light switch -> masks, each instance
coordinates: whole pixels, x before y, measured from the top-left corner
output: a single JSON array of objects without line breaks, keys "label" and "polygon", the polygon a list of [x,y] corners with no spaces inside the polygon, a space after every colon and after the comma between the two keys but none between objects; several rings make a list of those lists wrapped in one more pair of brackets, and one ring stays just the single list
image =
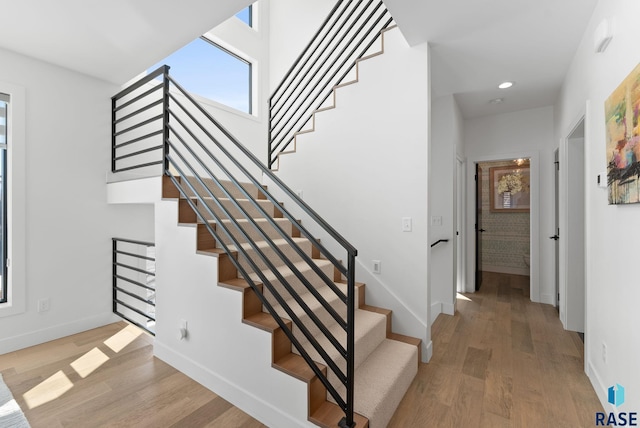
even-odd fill
[{"label": "light switch", "polygon": [[412,218],[410,217],[403,217],[402,220],[402,231],[404,232],[408,232],[412,231]]}]

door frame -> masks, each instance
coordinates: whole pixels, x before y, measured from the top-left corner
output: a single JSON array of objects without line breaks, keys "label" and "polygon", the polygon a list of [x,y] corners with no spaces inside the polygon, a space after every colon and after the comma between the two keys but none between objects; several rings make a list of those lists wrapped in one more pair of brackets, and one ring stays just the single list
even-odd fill
[{"label": "door frame", "polygon": [[[524,151],[511,153],[501,153],[471,157],[467,159],[467,190],[473,189],[475,185],[475,167],[477,163],[493,161],[510,160],[522,158],[530,158],[531,187],[530,230],[530,299],[534,302],[540,302],[539,266],[540,230],[540,198],[539,194],[540,184],[540,153],[536,151]],[[475,288],[474,277],[476,264],[475,257],[476,246],[475,241],[475,234],[467,234],[465,242],[467,247],[466,264],[466,292],[473,293]],[[466,209],[466,230],[474,230],[475,218],[474,210]],[[475,207],[475,192],[467,191],[467,207]]]},{"label": "door frame", "polygon": [[583,262],[584,294],[584,317],[585,349],[587,338],[587,297],[589,286],[588,264],[589,242],[586,226],[588,222],[589,211],[585,209],[588,205],[587,179],[588,175],[587,171],[588,115],[589,106],[587,102],[584,110],[571,122],[567,131],[563,133],[564,137],[560,141],[559,149],[560,161],[560,180],[559,224],[560,230],[564,239],[561,238],[559,247],[560,263],[559,291],[560,297],[559,316],[565,330],[573,326],[568,325],[567,312],[569,275],[570,277],[569,263],[570,241],[573,237],[568,232],[569,217],[570,215],[567,200],[570,191],[572,174],[568,160],[570,146],[572,138],[571,137],[581,124],[584,128],[583,147],[584,162],[583,167],[583,177],[584,226],[583,234],[584,244]]}]

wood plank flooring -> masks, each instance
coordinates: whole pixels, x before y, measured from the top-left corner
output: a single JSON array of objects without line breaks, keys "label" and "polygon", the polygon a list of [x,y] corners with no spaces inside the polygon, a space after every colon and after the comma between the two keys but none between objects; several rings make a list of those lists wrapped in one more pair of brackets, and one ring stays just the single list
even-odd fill
[{"label": "wood plank flooring", "polygon": [[484,272],[483,284],[479,293],[462,295],[458,300],[458,313],[454,316],[440,315],[432,327],[432,335],[434,354],[429,364],[421,364],[418,374],[391,421],[389,427],[450,427],[454,428],[497,427],[594,427],[595,413],[603,409],[583,369],[583,344],[577,333],[567,332],[562,328],[556,309],[551,306],[529,302],[529,277]]},{"label": "wood plank flooring", "polygon": [[[432,327],[434,354],[430,364],[421,364],[418,374],[390,423],[389,427],[448,427],[463,428],[486,427],[593,427],[595,412],[602,408],[583,370],[582,343],[577,334],[563,330],[554,307],[529,302],[528,277],[485,273],[483,285],[479,293],[464,295],[458,302],[458,313],[454,316],[440,315]],[[151,337],[124,323],[117,323],[45,344],[0,356],[0,371],[33,428],[102,427],[233,427],[251,428],[264,426],[220,397],[153,356]]]},{"label": "wood plank flooring", "polygon": [[134,327],[121,322],[37,346],[0,356],[0,372],[33,428],[77,427],[82,428],[115,427],[230,427],[257,428],[265,426],[212,392],[153,356],[152,338]]}]

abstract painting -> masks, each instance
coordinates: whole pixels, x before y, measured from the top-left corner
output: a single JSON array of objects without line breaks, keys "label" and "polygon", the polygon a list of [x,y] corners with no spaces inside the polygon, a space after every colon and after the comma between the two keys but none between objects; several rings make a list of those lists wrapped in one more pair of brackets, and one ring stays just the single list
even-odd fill
[{"label": "abstract painting", "polygon": [[640,63],[605,102],[607,176],[608,180],[608,198],[609,204],[628,204],[640,202],[640,130],[639,126],[640,106]]}]

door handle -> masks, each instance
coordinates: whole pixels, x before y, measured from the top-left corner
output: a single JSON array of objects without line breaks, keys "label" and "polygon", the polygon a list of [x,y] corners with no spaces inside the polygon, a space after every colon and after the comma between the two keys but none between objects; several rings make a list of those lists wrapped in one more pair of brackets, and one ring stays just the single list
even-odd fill
[{"label": "door handle", "polygon": [[487,230],[482,228],[478,230],[480,231],[478,232],[484,232]]},{"label": "door handle", "polygon": [[559,240],[559,236],[558,235],[554,235],[554,236],[549,237],[549,239],[552,239],[556,241]]}]

